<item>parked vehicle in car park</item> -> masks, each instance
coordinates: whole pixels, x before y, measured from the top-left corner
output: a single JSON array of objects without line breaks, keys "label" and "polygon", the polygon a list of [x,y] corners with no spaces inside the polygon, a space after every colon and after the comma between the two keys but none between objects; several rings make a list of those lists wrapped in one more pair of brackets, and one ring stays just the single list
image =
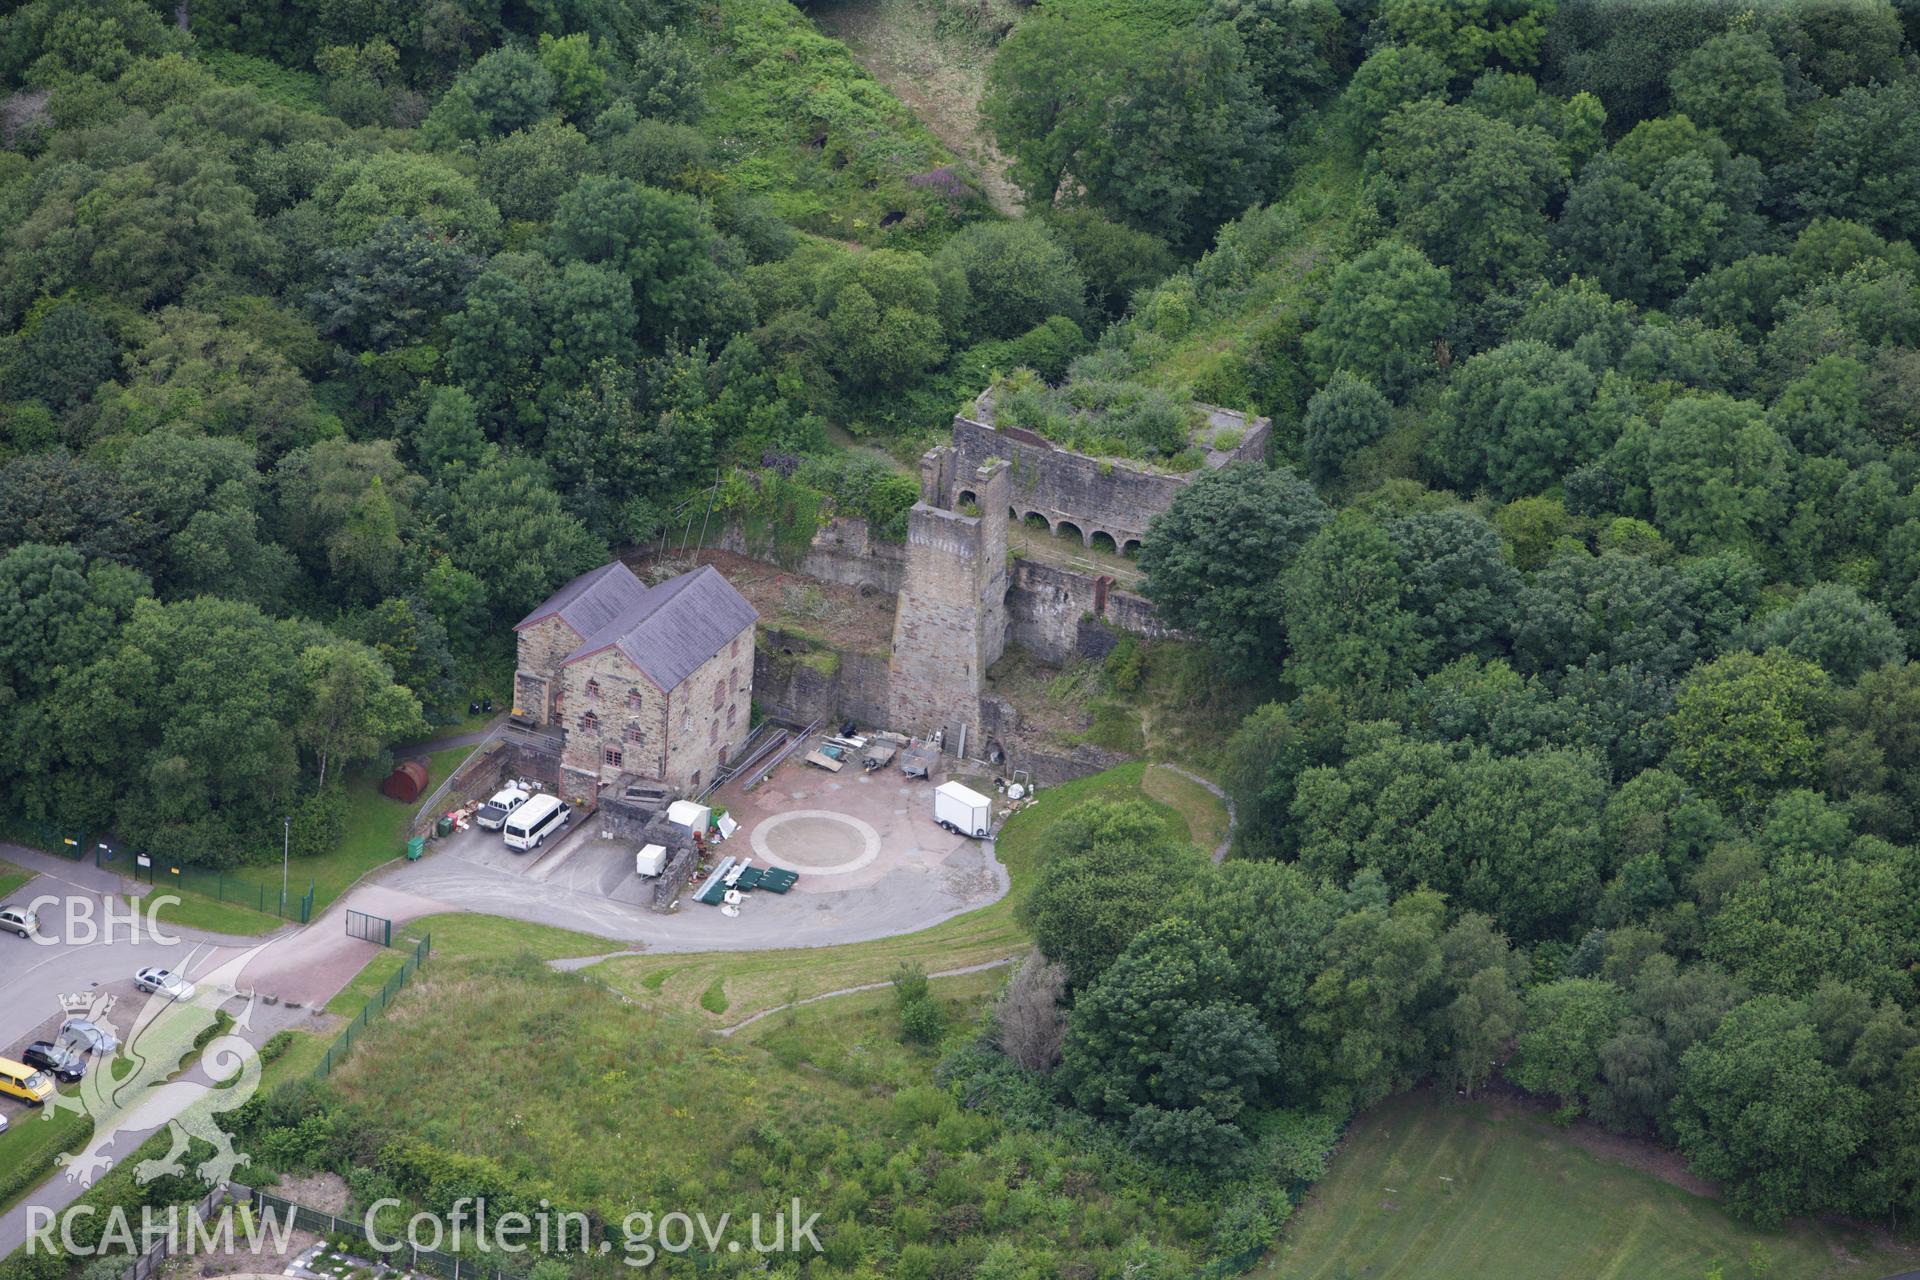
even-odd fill
[{"label": "parked vehicle in car park", "polygon": [[140,989],[151,993],[164,995],[173,1001],[190,1000],[197,994],[197,988],[181,976],[159,966],[146,966],[135,974],[135,985]]},{"label": "parked vehicle in car park", "polygon": [[510,785],[498,791],[477,809],[474,820],[483,830],[499,830],[510,815],[529,799],[529,792],[517,786]]},{"label": "parked vehicle in car park", "polygon": [[37,914],[30,909],[12,904],[0,906],[0,929],[30,938],[36,933],[38,926]]},{"label": "parked vehicle in car park", "polygon": [[58,1041],[60,1045],[73,1048],[78,1052],[108,1054],[113,1053],[119,1046],[118,1038],[111,1030],[85,1018],[74,1016],[64,1020]]},{"label": "parked vehicle in car park", "polygon": [[555,796],[543,794],[532,798],[515,810],[507,819],[503,828],[505,844],[511,849],[521,852],[537,849],[548,836],[565,827],[571,816],[570,809]]},{"label": "parked vehicle in car park", "polygon": [[46,1073],[28,1065],[5,1057],[0,1057],[0,1095],[15,1097],[33,1106],[43,1105],[55,1092],[54,1082]]},{"label": "parked vehicle in car park", "polygon": [[83,1078],[87,1068],[86,1057],[76,1049],[47,1041],[33,1041],[22,1051],[21,1060],[28,1065],[50,1072],[58,1081],[73,1083]]}]

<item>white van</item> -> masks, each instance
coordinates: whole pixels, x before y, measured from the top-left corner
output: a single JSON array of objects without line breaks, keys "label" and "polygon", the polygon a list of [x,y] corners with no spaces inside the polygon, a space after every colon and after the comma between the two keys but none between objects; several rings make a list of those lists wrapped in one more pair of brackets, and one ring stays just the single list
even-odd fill
[{"label": "white van", "polygon": [[507,847],[516,851],[526,851],[538,848],[548,836],[562,829],[571,819],[570,809],[552,794],[540,794],[528,800],[509,815],[503,827],[504,841]]}]

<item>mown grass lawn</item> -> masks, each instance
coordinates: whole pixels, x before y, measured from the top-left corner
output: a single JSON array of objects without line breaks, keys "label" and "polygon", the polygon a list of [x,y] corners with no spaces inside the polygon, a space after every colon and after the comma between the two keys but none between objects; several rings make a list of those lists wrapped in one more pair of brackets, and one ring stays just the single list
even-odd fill
[{"label": "mown grass lawn", "polygon": [[0,1132],[0,1211],[9,1208],[38,1186],[53,1169],[55,1157],[62,1152],[76,1151],[90,1139],[93,1128],[91,1118],[66,1111],[15,1111],[5,1132]]},{"label": "mown grass lawn", "polygon": [[1756,1230],[1729,1217],[1716,1202],[1674,1186],[1651,1173],[1593,1154],[1537,1111],[1499,1103],[1464,1103],[1423,1091],[1389,1101],[1356,1120],[1342,1149],[1287,1228],[1281,1245],[1253,1275],[1258,1280],[1478,1280],[1496,1276],[1530,1280],[1699,1280],[1718,1273],[1726,1280],[1818,1280],[1842,1276],[1873,1280],[1920,1265],[1920,1252],[1901,1250],[1868,1231],[1802,1221],[1779,1233]]},{"label": "mown grass lawn", "polygon": [[5,861],[0,861],[0,900],[3,900],[34,878],[33,874]]},{"label": "mown grass lawn", "polygon": [[[1100,799],[1145,799],[1160,812],[1172,834],[1189,839],[1190,822],[1174,809],[1147,795],[1141,788],[1148,765],[1134,763],[1042,791],[1036,804],[1011,816],[996,842],[997,855],[1011,876],[1011,891],[1000,901],[919,932],[846,946],[741,952],[645,955],[608,961],[592,971],[632,998],[683,1012],[710,1026],[728,1026],[791,1001],[886,979],[903,963],[914,964],[931,973],[983,964],[1019,954],[1030,944],[1015,910],[1030,888],[1043,839],[1056,823],[1081,804]],[[1195,788],[1217,807],[1217,798]]]},{"label": "mown grass lawn", "polygon": [[1192,842],[1210,853],[1226,839],[1230,825],[1228,813],[1221,800],[1200,784],[1164,765],[1156,764],[1148,767],[1143,779],[1142,788],[1148,796],[1174,809],[1185,822]]},{"label": "mown grass lawn", "polygon": [[237,936],[254,936],[268,934],[288,923],[278,916],[191,892],[182,892],[163,885],[151,896],[170,896],[179,900],[150,908],[152,898],[128,897],[128,901],[147,918],[150,910],[157,912],[157,921],[163,929],[179,927]]}]

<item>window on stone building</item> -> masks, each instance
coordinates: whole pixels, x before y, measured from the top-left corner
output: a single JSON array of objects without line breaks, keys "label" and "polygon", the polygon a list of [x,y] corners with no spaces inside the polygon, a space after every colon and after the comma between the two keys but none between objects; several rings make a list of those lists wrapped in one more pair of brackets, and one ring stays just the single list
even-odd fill
[{"label": "window on stone building", "polygon": [[710,745],[717,741],[719,725],[717,721],[710,721],[709,728],[709,739]]},{"label": "window on stone building", "polygon": [[729,705],[727,709],[726,722],[730,728],[735,722],[737,709],[737,705]]},{"label": "window on stone building", "polygon": [[701,775],[699,771],[695,771],[692,775],[690,781],[691,788],[698,788],[701,780]]},{"label": "window on stone building", "polygon": [[625,731],[625,737],[628,742],[638,744],[641,740],[641,728],[637,725],[629,725]]},{"label": "window on stone building", "polygon": [[730,650],[730,657],[738,657],[740,646],[740,639],[737,635],[731,643]]},{"label": "window on stone building", "polygon": [[582,731],[591,732],[596,731],[598,727],[597,715],[590,710],[581,716],[579,724]]},{"label": "window on stone building", "polygon": [[623,754],[621,749],[617,747],[608,747],[603,753],[605,762],[608,766],[619,767],[623,764]]},{"label": "window on stone building", "polygon": [[642,704],[641,692],[637,689],[633,689],[628,692],[627,699],[627,706],[631,709],[639,709]]},{"label": "window on stone building", "polygon": [[597,699],[600,695],[600,687],[596,679],[590,679],[585,686],[585,694],[588,699]]},{"label": "window on stone building", "polygon": [[722,704],[724,699],[726,690],[723,684],[717,682],[713,690],[713,709],[718,710]]}]

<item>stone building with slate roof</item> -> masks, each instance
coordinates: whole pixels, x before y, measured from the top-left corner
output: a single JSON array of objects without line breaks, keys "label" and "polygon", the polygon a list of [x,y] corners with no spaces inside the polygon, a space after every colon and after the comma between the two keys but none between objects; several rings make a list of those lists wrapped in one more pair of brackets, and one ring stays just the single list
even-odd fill
[{"label": "stone building with slate roof", "polygon": [[560,793],[576,806],[637,780],[693,792],[709,781],[748,734],[757,611],[710,565],[648,588],[623,564],[616,561],[572,580],[519,622],[514,714],[562,737]]}]

